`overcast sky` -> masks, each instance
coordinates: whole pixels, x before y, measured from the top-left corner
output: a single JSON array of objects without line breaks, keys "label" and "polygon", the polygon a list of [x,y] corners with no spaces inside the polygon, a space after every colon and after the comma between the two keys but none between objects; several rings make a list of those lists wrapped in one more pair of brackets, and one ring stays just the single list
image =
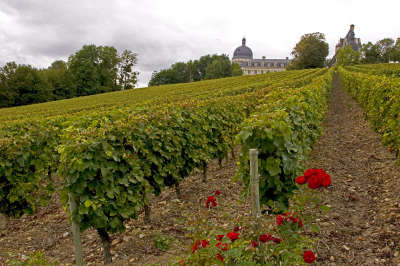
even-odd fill
[{"label": "overcast sky", "polygon": [[41,67],[46,67],[56,59],[66,59],[85,44],[108,45],[114,46],[120,51],[128,49],[138,53],[139,86],[145,86],[150,78],[152,71],[167,68],[174,62],[195,59],[205,54],[224,53],[231,57],[235,48],[240,45],[243,36],[247,37],[247,44],[252,50],[255,58],[286,58],[304,33],[321,32],[325,34],[332,55],[337,41],[347,33],[350,24],[355,24],[356,37],[361,38],[361,42],[376,41],[386,37],[396,38],[400,36],[400,0],[342,0],[332,1],[310,0],[240,0],[118,0],[114,1],[104,0],[0,0],[0,67],[9,61]]}]

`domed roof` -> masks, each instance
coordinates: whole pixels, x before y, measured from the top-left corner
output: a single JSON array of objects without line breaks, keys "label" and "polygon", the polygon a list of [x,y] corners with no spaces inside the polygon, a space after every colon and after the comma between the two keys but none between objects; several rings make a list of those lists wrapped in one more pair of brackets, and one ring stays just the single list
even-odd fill
[{"label": "domed roof", "polygon": [[233,56],[233,59],[238,58],[253,59],[253,55],[252,50],[248,47],[246,45],[246,40],[244,37],[242,40],[242,45],[235,49]]}]

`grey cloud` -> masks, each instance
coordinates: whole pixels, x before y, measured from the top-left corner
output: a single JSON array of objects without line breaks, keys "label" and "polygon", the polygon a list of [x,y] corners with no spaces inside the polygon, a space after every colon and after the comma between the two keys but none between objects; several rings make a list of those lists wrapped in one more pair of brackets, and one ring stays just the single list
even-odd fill
[{"label": "grey cloud", "polygon": [[[325,5],[319,0],[309,0],[307,5],[301,2],[285,0],[279,1],[249,1],[245,6],[241,0],[204,0],[200,1],[162,0],[69,0],[65,1],[45,0],[0,0],[0,66],[9,60],[45,67],[56,59],[66,59],[85,44],[113,45],[120,51],[127,48],[139,54],[138,69],[141,73],[138,79],[142,87],[149,79],[153,70],[158,70],[169,67],[174,62],[194,59],[206,54],[219,53],[232,54],[234,48],[240,44],[240,40],[245,34],[255,56],[282,57],[288,56],[302,34],[311,32],[320,31],[325,33],[332,53],[337,40],[345,35],[349,24],[356,23],[356,33],[364,41],[374,41],[382,37],[399,37],[400,25],[396,22],[398,5],[396,0],[386,2],[385,7],[377,7],[374,1],[353,0],[350,7],[347,1],[341,0],[327,11]],[[389,32],[393,36],[382,36],[382,28]],[[380,15],[374,11],[378,8],[385,11],[385,15]],[[363,6],[363,12],[355,12],[355,6]],[[368,32],[364,40],[361,31]],[[370,19],[372,12],[374,19]]]}]

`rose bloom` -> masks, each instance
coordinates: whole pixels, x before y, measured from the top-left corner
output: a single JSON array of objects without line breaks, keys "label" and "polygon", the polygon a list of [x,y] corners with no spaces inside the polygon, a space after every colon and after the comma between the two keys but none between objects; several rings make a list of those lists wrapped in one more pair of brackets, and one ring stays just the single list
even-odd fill
[{"label": "rose bloom", "polygon": [[277,243],[278,245],[282,240],[280,238],[272,237],[273,242]]},{"label": "rose bloom", "polygon": [[259,237],[259,241],[263,242],[264,243],[265,243],[270,240],[272,240],[272,238],[271,234],[267,233],[269,234],[261,234]]},{"label": "rose bloom", "polygon": [[216,257],[217,257],[217,259],[221,261],[222,263],[224,259],[223,258],[221,254],[219,252]]},{"label": "rose bloom", "polygon": [[217,237],[216,237],[218,241],[223,240],[221,239],[225,236],[223,235],[217,235]]},{"label": "rose bloom", "polygon": [[296,178],[296,183],[299,184],[305,184],[307,182],[307,178],[304,176],[300,176]]},{"label": "rose bloom", "polygon": [[233,242],[234,240],[238,239],[239,235],[240,234],[234,231],[232,232],[227,233],[227,237]]},{"label": "rose bloom", "polygon": [[[252,248],[253,246],[254,248],[258,246],[259,245],[256,241],[252,240],[251,241]],[[260,235],[260,237],[261,237],[261,236]]]},{"label": "rose bloom", "polygon": [[279,214],[276,218],[276,224],[278,225],[282,225],[284,218],[283,216]]},{"label": "rose bloom", "polygon": [[211,202],[212,204],[211,206],[214,207],[217,205],[216,200],[214,197],[215,196],[209,196],[206,201],[206,207],[209,208],[210,208],[210,204]]},{"label": "rose bloom", "polygon": [[307,169],[305,173],[304,174],[304,175],[306,178],[307,179],[313,175],[314,173],[314,169]]},{"label": "rose bloom", "polygon": [[303,257],[304,261],[307,263],[313,263],[315,260],[315,256],[313,252],[309,250],[305,251],[304,250]]},{"label": "rose bloom", "polygon": [[216,245],[216,247],[223,249],[221,250],[223,251],[227,251],[228,249],[228,244],[226,243],[218,242]]},{"label": "rose bloom", "polygon": [[330,185],[331,185],[331,178],[329,174],[326,173],[321,176],[323,176],[322,179],[322,186],[327,187]]},{"label": "rose bloom", "polygon": [[209,242],[206,240],[201,240],[201,246],[204,248],[209,245]]},{"label": "rose bloom", "polygon": [[314,175],[310,177],[308,181],[308,187],[311,189],[315,189],[320,187],[321,185],[321,181],[322,181],[320,176]]},{"label": "rose bloom", "polygon": [[217,196],[221,194],[221,191],[220,190],[216,190],[215,195]]},{"label": "rose bloom", "polygon": [[198,247],[198,246],[200,243],[198,240],[193,247],[192,249],[192,253],[195,253],[197,251]]}]

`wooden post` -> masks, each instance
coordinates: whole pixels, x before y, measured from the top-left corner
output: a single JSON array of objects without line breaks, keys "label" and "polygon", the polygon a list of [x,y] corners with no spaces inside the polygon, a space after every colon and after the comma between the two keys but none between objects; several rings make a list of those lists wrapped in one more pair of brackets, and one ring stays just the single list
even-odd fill
[{"label": "wooden post", "polygon": [[151,219],[150,215],[151,211],[150,206],[147,204],[145,204],[144,207],[144,222],[145,224],[149,224],[151,223]]},{"label": "wooden post", "polygon": [[8,219],[7,216],[1,213],[0,214],[0,234],[2,230],[6,230],[7,228]]},{"label": "wooden post", "polygon": [[250,163],[250,186],[251,208],[251,212],[252,216],[257,217],[261,216],[260,215],[260,211],[259,190],[259,184],[258,163],[258,150],[256,149],[250,149],[249,151]]},{"label": "wooden post", "polygon": [[203,163],[203,180],[202,178],[203,183],[206,183],[207,181],[207,167],[208,169],[207,163]]},{"label": "wooden post", "polygon": [[[81,240],[80,235],[80,227],[79,223],[75,222],[74,219],[71,219],[72,223],[72,227],[73,239],[75,250],[75,257],[76,265],[79,266],[83,266],[83,256]],[[69,193],[69,201],[71,216],[76,210],[77,212],[77,200],[75,196],[71,193]]]}]

